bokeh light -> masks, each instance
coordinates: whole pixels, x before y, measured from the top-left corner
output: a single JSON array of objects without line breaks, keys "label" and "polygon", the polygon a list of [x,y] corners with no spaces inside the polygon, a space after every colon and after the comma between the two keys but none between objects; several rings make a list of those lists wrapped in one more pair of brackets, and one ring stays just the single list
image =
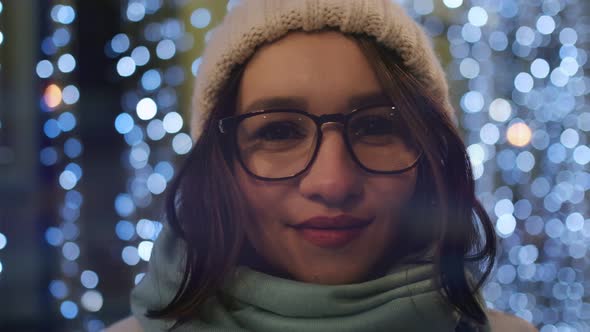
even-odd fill
[{"label": "bokeh light", "polygon": [[[588,133],[590,129],[590,113],[583,100],[590,88],[587,72],[589,35],[586,26],[576,21],[583,2],[548,0],[527,2],[446,0],[440,1],[407,0],[400,1],[417,21],[424,24],[438,47],[448,47],[449,59],[444,61],[454,96],[454,101],[477,186],[477,195],[494,222],[494,228],[500,239],[498,263],[484,289],[486,303],[489,307],[512,313],[531,322],[543,332],[587,329],[590,312],[581,270],[590,262],[586,256],[590,235],[590,222],[584,213],[585,193],[590,189]],[[123,6],[124,31],[140,31],[134,35],[124,32],[116,33],[105,46],[106,55],[116,60],[112,71],[128,86],[121,99],[122,108],[112,124],[127,146],[122,162],[128,173],[128,185],[114,200],[114,210],[120,218],[112,233],[122,244],[119,250],[121,261],[131,269],[135,285],[145,276],[138,269],[149,259],[160,223],[148,217],[152,199],[164,193],[175,173],[173,159],[190,152],[194,143],[187,131],[188,114],[181,111],[186,104],[183,88],[199,71],[202,48],[211,36],[215,11],[202,4],[190,4],[180,1],[171,5],[156,1],[130,1]],[[38,65],[37,76],[48,75],[58,63],[52,61]],[[88,294],[80,308],[94,308],[102,302]],[[63,136],[64,128],[52,123],[46,130],[46,135]],[[45,150],[45,161],[49,164],[62,157],[51,150]],[[51,239],[55,243],[68,243],[61,234],[53,230]],[[162,10],[168,6],[183,14],[174,16]],[[239,1],[225,1],[227,11],[232,9]],[[45,49],[50,51],[55,47],[52,40]],[[63,88],[63,104],[67,103]]]},{"label": "bokeh light", "polygon": [[4,249],[6,247],[7,243],[7,239],[5,235],[1,233],[0,234],[0,250]]},{"label": "bokeh light", "polygon": [[530,129],[525,123],[516,123],[510,126],[507,131],[507,139],[512,145],[520,147],[526,146],[530,142],[532,134]]},{"label": "bokeh light", "polygon": [[60,88],[55,84],[50,84],[45,90],[44,96],[44,100],[46,105],[51,108],[54,108],[58,106],[62,101],[62,92]]},{"label": "bokeh light", "polygon": [[210,24],[211,20],[211,14],[209,10],[205,8],[198,8],[191,14],[190,21],[191,23],[195,28],[202,29],[206,27]]},{"label": "bokeh light", "polygon": [[60,254],[59,274],[52,279],[46,287],[55,301],[56,308],[62,317],[74,324],[77,319],[86,317],[87,308],[97,308],[96,300],[90,299],[94,307],[86,305],[88,296],[79,292],[80,286],[74,280],[80,280],[82,287],[95,288],[98,282],[98,276],[94,271],[84,270],[80,275],[80,259],[85,253],[79,242],[80,228],[77,222],[84,199],[82,192],[76,190],[83,176],[82,164],[78,159],[83,155],[84,147],[81,140],[76,136],[79,123],[77,105],[80,99],[80,91],[75,81],[76,76],[78,47],[74,24],[77,17],[76,7],[71,4],[55,4],[50,2],[48,15],[52,22],[46,36],[41,38],[41,50],[45,59],[40,60],[36,65],[35,71],[44,87],[40,97],[43,120],[43,132],[48,139],[40,149],[39,158],[41,165],[49,167],[55,175],[54,180],[58,217],[50,221],[49,225],[44,231],[44,239],[50,247],[54,248]]}]

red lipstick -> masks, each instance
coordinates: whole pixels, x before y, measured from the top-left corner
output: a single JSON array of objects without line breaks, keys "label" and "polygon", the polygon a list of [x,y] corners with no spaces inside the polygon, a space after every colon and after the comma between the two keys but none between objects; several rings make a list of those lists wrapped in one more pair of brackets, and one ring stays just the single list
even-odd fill
[{"label": "red lipstick", "polygon": [[302,237],[309,242],[317,246],[324,248],[337,248],[342,247],[361,235],[364,229],[372,222],[373,218],[367,219],[357,218],[345,215],[341,215],[336,217],[327,217],[321,216],[312,218],[294,226]]}]

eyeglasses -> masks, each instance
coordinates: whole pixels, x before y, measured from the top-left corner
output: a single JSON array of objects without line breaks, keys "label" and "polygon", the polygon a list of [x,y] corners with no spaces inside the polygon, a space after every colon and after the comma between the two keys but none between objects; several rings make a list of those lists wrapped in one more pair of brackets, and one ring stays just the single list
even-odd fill
[{"label": "eyeglasses", "polygon": [[321,128],[324,123],[335,122],[343,124],[343,135],[345,144],[353,160],[366,172],[381,174],[396,174],[405,172],[415,167],[422,156],[422,152],[402,120],[398,110],[390,105],[360,107],[347,114],[326,114],[319,116],[296,109],[280,109],[264,110],[223,118],[217,123],[221,134],[231,135],[231,141],[239,161],[246,172],[258,179],[271,181],[288,179],[298,176],[307,170],[316,158],[323,134]]}]

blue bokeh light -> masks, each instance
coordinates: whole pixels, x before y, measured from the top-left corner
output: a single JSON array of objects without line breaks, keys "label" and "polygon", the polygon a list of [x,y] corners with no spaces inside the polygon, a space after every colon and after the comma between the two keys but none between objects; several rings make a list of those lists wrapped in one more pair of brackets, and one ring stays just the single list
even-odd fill
[{"label": "blue bokeh light", "polygon": [[112,38],[110,45],[112,50],[118,53],[123,53],[123,52],[127,51],[130,46],[130,40],[127,34],[121,33],[119,33]]},{"label": "blue bokeh light", "polygon": [[581,146],[576,147],[573,153],[573,158],[576,163],[580,165],[587,165],[590,161],[590,149],[589,147],[585,145],[581,145]]},{"label": "blue bokeh light", "polygon": [[534,30],[527,26],[521,26],[516,32],[515,39],[516,37],[516,41],[522,45],[527,46],[531,46],[535,40],[535,34]]},{"label": "blue bokeh light", "polygon": [[185,133],[181,133],[176,135],[173,139],[172,144],[173,149],[177,154],[182,155],[186,154],[191,150],[192,146],[192,141],[190,137],[190,136]]},{"label": "blue bokeh light", "polygon": [[138,273],[134,279],[134,284],[136,285],[140,283],[143,279],[145,275],[145,273],[139,273],[139,275]]},{"label": "blue bokeh light", "polygon": [[427,15],[432,13],[434,9],[434,5],[432,1],[433,0],[417,0],[413,2],[414,6],[414,11],[419,15]]},{"label": "blue bokeh light", "polygon": [[69,30],[65,28],[59,28],[55,30],[55,31],[52,38],[53,38],[53,43],[58,47],[62,47],[66,45],[70,42],[71,36]]},{"label": "blue bokeh light", "polygon": [[37,75],[41,78],[47,78],[51,76],[53,74],[54,70],[53,64],[49,61],[47,60],[43,60],[38,63],[36,67],[36,71]]},{"label": "blue bokeh light", "polygon": [[157,173],[152,173],[148,178],[146,183],[149,190],[152,194],[157,195],[163,193],[166,188],[167,185],[166,180],[161,174]]},{"label": "blue bokeh light", "polygon": [[72,138],[68,138],[64,144],[64,154],[68,156],[68,157],[72,159],[76,158],[80,156],[83,150],[83,149],[82,145],[78,139]]},{"label": "blue bokeh light", "polygon": [[165,39],[160,41],[157,45],[156,49],[156,53],[157,57],[163,60],[167,60],[172,58],[175,55],[176,51],[176,46],[173,41],[168,39]]},{"label": "blue bokeh light", "polygon": [[69,170],[65,170],[60,174],[59,179],[59,183],[62,188],[66,190],[68,190],[72,189],[77,185],[78,179],[76,175],[71,171]]},{"label": "blue bokeh light", "polygon": [[195,76],[196,76],[198,72],[198,70],[200,66],[202,60],[199,56],[199,58],[195,59],[192,64],[191,67],[191,71],[194,77]]},{"label": "blue bokeh light", "polygon": [[95,290],[89,290],[85,292],[84,292],[80,299],[81,303],[84,308],[85,309],[90,312],[97,312],[102,308],[103,304],[103,298],[100,292],[99,292]]},{"label": "blue bokeh light", "polygon": [[138,125],[134,125],[132,129],[127,133],[125,134],[124,138],[128,145],[133,146],[134,146],[141,143],[144,138],[144,135],[142,130]]},{"label": "blue bokeh light", "polygon": [[543,15],[537,19],[536,26],[537,30],[541,33],[547,35],[552,34],[555,29],[556,25],[554,20],[551,16]]},{"label": "blue bokeh light", "polygon": [[162,161],[158,163],[157,163],[155,167],[154,166],[154,171],[162,175],[166,180],[167,181],[171,181],[174,176],[174,168],[170,162],[166,161]]},{"label": "blue bokeh light", "polygon": [[65,301],[61,304],[60,309],[60,311],[63,317],[67,319],[75,319],[78,314],[78,307],[74,302],[70,301]]},{"label": "blue bokeh light", "polygon": [[118,237],[122,240],[127,241],[131,240],[135,233],[135,228],[131,222],[124,220],[122,220],[117,223],[116,228],[116,233]]},{"label": "blue bokeh light", "polygon": [[121,113],[116,117],[115,122],[115,127],[117,131],[121,134],[126,134],[130,132],[133,129],[134,125],[134,121],[132,117],[129,114],[125,113]]},{"label": "blue bokeh light", "polygon": [[211,14],[209,10],[204,8],[199,8],[192,12],[190,19],[191,25],[195,27],[195,28],[202,29],[206,27],[210,24],[211,20]]},{"label": "blue bokeh light", "polygon": [[144,17],[146,13],[146,9],[144,5],[142,3],[138,2],[131,2],[127,8],[126,15],[128,20],[133,22],[137,22],[141,21]]},{"label": "blue bokeh light", "polygon": [[564,45],[572,45],[576,43],[578,38],[577,31],[572,28],[567,27],[567,28],[562,29],[560,33],[559,34],[559,41]]},{"label": "blue bokeh light", "polygon": [[72,242],[65,242],[62,248],[62,253],[64,257],[68,260],[73,261],[77,259],[79,257],[80,253],[80,249],[78,245],[76,243]]},{"label": "blue bokeh light", "polygon": [[4,249],[6,246],[8,242],[7,243],[7,239],[6,236],[2,233],[0,233],[0,250]]},{"label": "blue bokeh light", "polygon": [[133,266],[138,264],[140,260],[140,259],[137,248],[133,246],[127,246],[122,250],[121,257],[122,255],[122,260],[128,265]]},{"label": "blue bokeh light", "polygon": [[495,31],[490,34],[489,39],[489,44],[492,49],[496,51],[503,51],[507,48],[508,44],[508,39],[505,33],[501,31]]},{"label": "blue bokeh light", "polygon": [[479,63],[475,60],[471,58],[466,58],[461,61],[460,66],[460,71],[464,78],[470,79],[474,78],[478,76],[480,72],[480,68]]},{"label": "blue bokeh light", "polygon": [[76,16],[76,14],[74,10],[71,6],[63,5],[61,6],[60,6],[57,12],[56,19],[57,17],[57,22],[64,24],[71,24],[74,20]]},{"label": "blue bokeh light", "polygon": [[158,119],[152,119],[148,124],[146,128],[146,131],[147,135],[151,140],[156,141],[161,140],[166,134],[166,130],[165,132],[162,120]]},{"label": "blue bokeh light", "polygon": [[137,66],[141,66],[145,65],[149,62],[150,58],[150,53],[148,49],[144,46],[138,46],[132,51],[131,56]]},{"label": "blue bokeh light", "polygon": [[44,38],[41,45],[41,49],[45,55],[54,55],[57,51],[57,46],[54,44],[53,39],[54,38],[48,37]]},{"label": "blue bokeh light", "polygon": [[524,93],[528,93],[529,92],[533,89],[534,85],[534,81],[530,74],[522,72],[515,77],[514,81],[514,85],[517,90]]},{"label": "blue bokeh light", "polygon": [[62,98],[65,104],[70,105],[74,104],[79,101],[80,95],[79,91],[77,87],[73,85],[67,85],[62,91]]},{"label": "blue bokeh light", "polygon": [[55,119],[50,119],[45,122],[43,129],[44,129],[44,131],[45,135],[50,138],[55,138],[61,133],[61,129],[59,125],[59,122]]},{"label": "blue bokeh light", "polygon": [[167,133],[173,134],[178,132],[182,129],[183,125],[183,120],[180,114],[176,112],[170,112],[164,116],[163,123],[163,127]]},{"label": "blue bokeh light", "polygon": [[51,245],[56,247],[61,245],[64,241],[64,237],[62,231],[59,229],[55,227],[48,227],[45,233],[45,238],[47,242]]},{"label": "blue bokeh light", "polygon": [[117,63],[117,72],[120,76],[124,77],[128,77],[132,75],[136,70],[136,65],[133,59],[133,58],[126,56],[127,57],[122,57]]},{"label": "blue bokeh light", "polygon": [[66,73],[72,72],[75,69],[76,65],[76,61],[74,57],[70,54],[64,54],[59,57],[58,62],[58,67],[61,72]]},{"label": "blue bokeh light", "polygon": [[58,299],[63,299],[68,296],[69,292],[69,290],[67,286],[64,281],[60,280],[54,280],[50,282],[49,286],[49,290],[52,295],[53,296]]},{"label": "blue bokeh light", "polygon": [[539,58],[537,58],[532,62],[530,67],[531,73],[531,74],[537,78],[546,78],[550,71],[550,67],[548,63],[545,59]]},{"label": "blue bokeh light", "polygon": [[59,128],[64,132],[68,132],[72,130],[76,127],[77,121],[75,117],[72,113],[68,112],[63,112],[65,113],[60,114],[57,119]]},{"label": "blue bokeh light", "polygon": [[146,90],[150,91],[155,90],[160,87],[161,83],[162,83],[162,79],[161,75],[159,71],[154,69],[150,69],[143,74],[141,80],[142,87]]},{"label": "blue bokeh light", "polygon": [[162,35],[164,38],[168,38],[173,40],[177,40],[178,39],[182,36],[183,32],[183,27],[180,21],[176,19],[167,19],[162,23],[161,30]]},{"label": "blue bokeh light", "polygon": [[89,270],[86,270],[81,273],[80,279],[81,283],[85,288],[90,289],[94,289],[98,285],[99,279],[98,275],[93,271]]},{"label": "blue bokeh light", "polygon": [[123,217],[129,216],[131,214],[135,211],[135,206],[132,199],[131,198],[128,194],[120,194],[116,197],[115,202],[115,208],[118,214]]},{"label": "blue bokeh light", "polygon": [[462,38],[466,41],[472,43],[479,41],[482,35],[481,29],[473,24],[468,23],[463,26],[463,27],[461,31]]},{"label": "blue bokeh light", "polygon": [[477,6],[473,6],[468,12],[468,19],[471,24],[478,27],[482,27],[483,26],[487,23],[488,19],[488,15],[485,9],[481,7]]},{"label": "blue bokeh light", "polygon": [[55,148],[53,147],[46,147],[41,150],[40,153],[39,158],[40,156],[40,161],[43,165],[48,166],[54,165],[58,160],[58,154]]}]

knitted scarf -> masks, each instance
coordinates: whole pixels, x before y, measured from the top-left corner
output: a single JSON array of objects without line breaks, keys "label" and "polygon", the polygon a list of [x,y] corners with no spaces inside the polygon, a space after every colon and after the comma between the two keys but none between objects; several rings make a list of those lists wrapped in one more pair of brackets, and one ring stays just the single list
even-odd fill
[{"label": "knitted scarf", "polygon": [[[263,332],[295,332],[422,331],[455,331],[460,316],[439,295],[432,280],[434,265],[429,264],[403,264],[389,270],[384,276],[365,282],[340,285],[325,285],[306,283],[277,277],[260,272],[246,266],[238,266],[224,284],[220,293],[224,300],[213,296],[203,306],[201,317],[182,325],[173,331],[242,332],[246,331]],[[161,308],[170,302],[179,286],[183,266],[181,262],[183,246],[168,228],[164,227],[157,240],[150,260],[148,272],[131,294],[131,309],[145,331],[166,331],[174,322],[146,318],[144,314],[147,309]],[[489,331],[488,325],[482,331]]]}]

